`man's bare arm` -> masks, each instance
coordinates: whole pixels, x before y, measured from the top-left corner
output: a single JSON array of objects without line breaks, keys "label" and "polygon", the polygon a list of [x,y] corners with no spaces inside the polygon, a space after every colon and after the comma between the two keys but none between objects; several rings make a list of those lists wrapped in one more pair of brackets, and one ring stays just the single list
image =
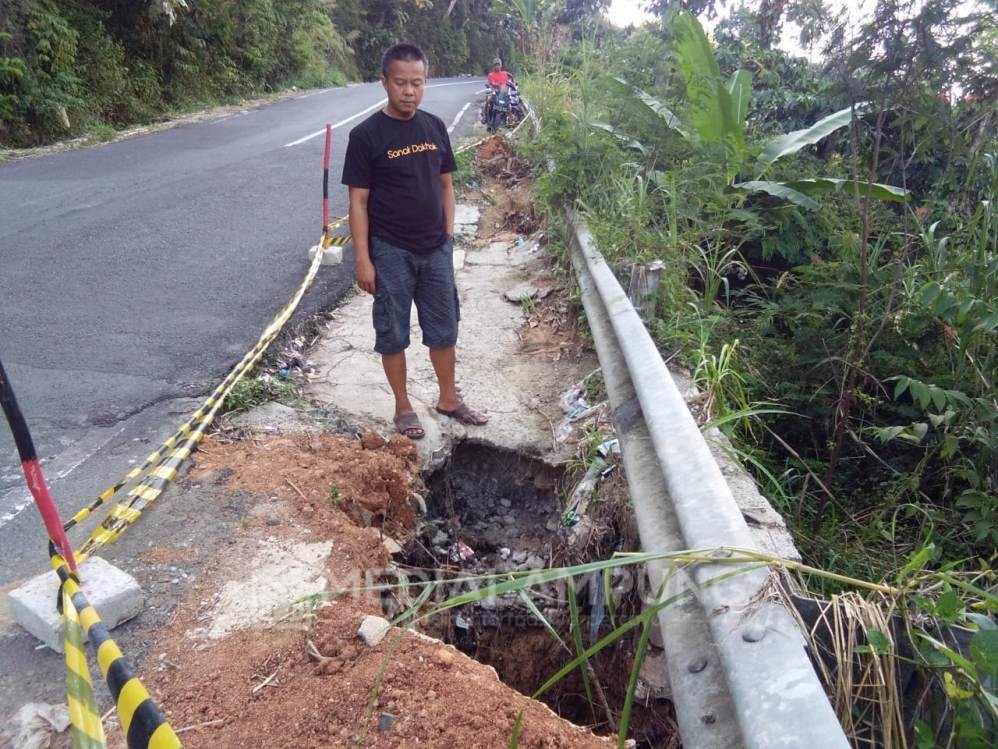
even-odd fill
[{"label": "man's bare arm", "polygon": [[456,200],[452,177],[452,173],[440,174],[440,182],[442,193],[443,206],[445,221],[445,227],[447,235],[452,237],[454,234],[454,229],[456,206]]},{"label": "man's bare arm", "polygon": [[370,258],[368,232],[369,228],[368,205],[370,190],[365,188],[349,187],[349,224],[355,252],[355,275],[357,283],[361,289],[374,295],[376,286],[375,270]]}]

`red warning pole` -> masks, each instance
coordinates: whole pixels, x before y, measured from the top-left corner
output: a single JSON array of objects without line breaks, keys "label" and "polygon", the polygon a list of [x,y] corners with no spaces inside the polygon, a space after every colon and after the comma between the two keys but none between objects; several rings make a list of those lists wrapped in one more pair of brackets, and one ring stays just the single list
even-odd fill
[{"label": "red warning pole", "polygon": [[25,418],[18,404],[12,387],[5,371],[0,362],[0,404],[12,432],[27,484],[41,515],[49,537],[58,548],[72,571],[76,571],[76,561],[46,483]]},{"label": "red warning pole", "polygon": [[323,242],[323,247],[328,236],[329,226],[329,201],[328,188],[329,172],[331,152],[331,145],[332,127],[327,122],[326,126],[324,158],[323,165],[323,204],[322,208],[323,216],[323,226],[322,230]]}]

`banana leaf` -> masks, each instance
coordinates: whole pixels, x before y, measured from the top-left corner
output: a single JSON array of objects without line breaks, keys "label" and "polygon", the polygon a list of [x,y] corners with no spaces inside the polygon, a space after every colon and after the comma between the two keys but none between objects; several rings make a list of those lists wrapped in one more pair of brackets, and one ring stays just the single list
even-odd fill
[{"label": "banana leaf", "polygon": [[687,96],[690,103],[692,124],[698,136],[706,143],[723,145],[725,153],[725,169],[729,178],[733,177],[744,150],[744,136],[742,122],[737,116],[740,105],[735,103],[734,98],[723,80],[709,40],[696,17],[686,11],[680,11],[672,22],[675,39],[675,53],[686,87]]},{"label": "banana leaf", "polygon": [[635,150],[646,156],[648,155],[648,149],[644,144],[619,130],[612,125],[606,122],[594,120],[588,121],[589,126],[608,132],[623,145],[628,148]]},{"label": "banana leaf", "polygon": [[666,126],[690,140],[690,132],[684,128],[680,119],[670,108],[657,98],[637,87],[632,86],[622,79],[618,78],[610,78],[609,80],[627,90],[640,102],[665,122]]},{"label": "banana leaf", "polygon": [[732,185],[733,188],[747,193],[762,192],[787,201],[804,208],[811,210],[817,210],[820,206],[816,201],[799,191],[784,183],[772,181],[747,181]]},{"label": "banana leaf", "polygon": [[[768,165],[787,155],[795,153],[809,145],[815,144],[835,131],[851,123],[853,108],[846,108],[825,117],[805,129],[797,130],[777,137],[768,143],[758,158],[758,164],[763,165]],[[862,114],[868,110],[869,105],[864,103],[855,105],[856,114]]]},{"label": "banana leaf", "polygon": [[[810,196],[833,192],[846,192],[851,195],[855,184],[853,180],[822,177],[792,181],[785,183],[788,187]],[[890,185],[860,181],[858,185],[861,196],[896,202],[903,202],[907,200],[910,192],[902,188]]]},{"label": "banana leaf", "polygon": [[745,70],[737,70],[732,75],[727,84],[728,90],[731,95],[736,108],[735,115],[737,121],[741,123],[743,128],[747,116],[749,103],[751,96],[751,86],[752,78],[750,73]]}]

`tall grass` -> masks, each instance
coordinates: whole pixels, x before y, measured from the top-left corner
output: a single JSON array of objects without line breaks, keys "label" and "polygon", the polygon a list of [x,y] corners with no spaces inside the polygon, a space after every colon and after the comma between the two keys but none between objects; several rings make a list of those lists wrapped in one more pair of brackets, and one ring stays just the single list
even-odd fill
[{"label": "tall grass", "polygon": [[[650,627],[661,611],[725,579],[764,567],[791,574],[802,587],[815,580],[832,581],[848,590],[828,603],[822,616],[833,636],[828,660],[817,659],[818,672],[847,734],[892,749],[910,746],[897,679],[901,663],[908,662],[920,669],[929,683],[938,683],[948,718],[937,723],[943,745],[983,747],[989,744],[949,743],[958,726],[968,736],[967,721],[975,720],[985,740],[998,722],[998,700],[993,693],[998,672],[998,629],[992,619],[998,611],[998,598],[992,592],[997,578],[990,568],[972,574],[927,570],[933,549],[927,545],[911,556],[891,581],[869,582],[752,550],[724,547],[667,553],[619,553],[609,559],[564,567],[426,581],[412,581],[335,591],[322,596],[391,591],[407,598],[414,587],[420,592],[392,623],[409,629],[447,611],[509,593],[528,601],[531,588],[558,582],[567,583],[572,649],[543,616],[538,616],[559,647],[566,651],[566,663],[534,690],[533,697],[541,697],[578,668],[588,681],[590,661],[610,646],[631,638],[634,655],[622,708],[616,718],[617,747],[626,746],[641,665],[647,652]],[[588,575],[601,576],[605,582],[613,570],[639,570],[652,561],[667,561],[674,575],[702,564],[726,565],[729,569],[680,593],[666,597],[664,585],[647,599],[643,611],[623,620],[617,619],[613,588],[605,584],[611,630],[587,648],[581,640],[582,616],[574,600],[573,580]],[[961,630],[972,636],[969,656],[960,654],[939,633],[940,625]],[[791,593],[783,575],[772,575],[772,585],[788,599]],[[475,585],[475,589],[434,600],[451,586]],[[815,632],[804,629],[814,655],[823,650]],[[925,731],[925,716],[916,705],[916,733]],[[386,652],[386,668],[393,651]]]}]

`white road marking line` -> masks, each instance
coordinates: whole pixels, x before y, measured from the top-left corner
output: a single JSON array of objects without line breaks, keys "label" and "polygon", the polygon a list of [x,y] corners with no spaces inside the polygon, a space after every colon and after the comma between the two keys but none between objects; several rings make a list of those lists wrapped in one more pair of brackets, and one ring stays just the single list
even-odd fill
[{"label": "white road marking line", "polygon": [[[332,125],[332,129],[335,129],[350,122],[383,106],[388,102],[387,98],[379,101],[367,108],[355,114]],[[296,140],[286,144],[282,147],[292,147],[308,141],[325,133],[325,128]]]},{"label": "white road marking line", "polygon": [[0,528],[4,527],[9,522],[14,519],[33,502],[32,497],[29,492],[26,496],[29,497],[20,504],[15,504],[12,510],[0,516]]},{"label": "white road marking line", "polygon": [[[84,452],[81,457],[62,470],[55,473],[49,480],[50,486],[64,479],[95,455],[123,432],[126,427],[122,426],[111,435],[101,441],[94,447]],[[32,505],[34,501],[30,492],[25,490],[22,495],[23,501],[14,505],[12,509],[0,516],[0,529],[20,515],[28,507]]]},{"label": "white road marking line", "polygon": [[[387,103],[387,98],[382,100],[371,106],[333,125],[331,129],[335,129],[352,121],[357,118],[374,110],[382,106]],[[286,144],[282,147],[292,147],[308,141],[325,133],[325,128],[324,128],[313,133]],[[480,85],[479,80],[470,80],[466,81],[427,85],[426,88],[434,88],[464,85]]]},{"label": "white road marking line", "polygon": [[462,117],[471,105],[471,102],[467,102],[464,106],[459,112],[454,119],[452,123],[448,129],[448,134],[452,133],[458,124]]}]

